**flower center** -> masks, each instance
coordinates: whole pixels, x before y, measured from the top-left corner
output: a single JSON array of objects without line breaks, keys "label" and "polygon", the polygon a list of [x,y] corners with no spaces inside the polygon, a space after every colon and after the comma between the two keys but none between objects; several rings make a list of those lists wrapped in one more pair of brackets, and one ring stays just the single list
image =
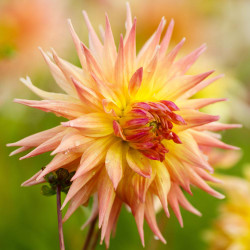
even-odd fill
[{"label": "flower center", "polygon": [[132,104],[129,109],[123,116],[113,122],[113,126],[115,135],[121,138],[129,143],[131,147],[137,149],[146,156],[151,159],[156,160],[163,161],[168,150],[162,143],[163,140],[171,140],[180,145],[181,141],[177,134],[172,131],[174,126],[174,124],[179,125],[184,125],[186,124],[183,118],[179,115],[174,112],[180,109],[172,102],[164,100],[159,102],[140,102]]}]

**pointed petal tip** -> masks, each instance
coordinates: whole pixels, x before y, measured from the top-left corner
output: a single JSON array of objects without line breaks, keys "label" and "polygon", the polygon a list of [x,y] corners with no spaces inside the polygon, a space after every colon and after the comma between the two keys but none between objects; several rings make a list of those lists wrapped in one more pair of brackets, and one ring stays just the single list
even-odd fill
[{"label": "pointed petal tip", "polygon": [[174,25],[175,21],[174,22],[174,18],[171,18],[170,23],[170,25]]},{"label": "pointed petal tip", "polygon": [[61,122],[61,125],[65,127],[69,127],[70,125],[69,121],[65,122]]},{"label": "pointed petal tip", "polygon": [[68,201],[67,197],[66,197],[62,205],[60,210],[63,210],[66,205],[68,202]]},{"label": "pointed petal tip", "polygon": [[23,100],[22,99],[14,98],[13,102],[16,103],[22,103]]},{"label": "pointed petal tip", "polygon": [[40,175],[36,178],[36,181],[38,181],[42,179],[46,174],[45,172],[45,175],[43,170]]},{"label": "pointed petal tip", "polygon": [[202,213],[201,212],[197,210],[197,211],[196,215],[200,217],[202,216]]},{"label": "pointed petal tip", "polygon": [[12,151],[9,155],[10,158],[12,156],[15,155],[15,151]]},{"label": "pointed petal tip", "polygon": [[222,194],[217,192],[217,194],[213,196],[221,200],[224,199],[225,199],[225,195]]}]

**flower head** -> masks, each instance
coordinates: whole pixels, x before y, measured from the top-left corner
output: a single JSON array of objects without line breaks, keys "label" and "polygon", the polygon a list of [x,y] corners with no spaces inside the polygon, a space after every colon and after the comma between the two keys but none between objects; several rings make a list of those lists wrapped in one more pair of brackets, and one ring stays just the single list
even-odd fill
[{"label": "flower head", "polygon": [[174,24],[172,19],[164,36],[160,41],[166,21],[162,19],[156,31],[136,55],[136,19],[132,22],[130,9],[127,5],[126,36],[121,36],[118,51],[117,51],[107,15],[105,30],[102,34],[103,44],[90,24],[87,14],[83,12],[89,33],[89,49],[80,41],[69,20],[70,29],[82,67],[81,69],[60,58],[53,50],[51,54],[42,53],[58,85],[64,90],[65,94],[49,93],[33,86],[29,78],[21,79],[23,83],[45,100],[40,101],[16,100],[16,102],[64,117],[68,120],[57,127],[32,135],[9,146],[21,146],[13,154],[35,147],[35,149],[20,159],[31,157],[52,150],[53,159],[45,168],[24,184],[29,185],[44,181],[44,176],[62,167],[70,172],[77,171],[72,179],[72,184],[63,205],[69,202],[69,207],[64,219],[65,220],[81,205],[85,205],[91,196],[95,197],[92,215],[87,224],[99,213],[99,226],[102,227],[101,242],[105,237],[105,242],[108,247],[111,232],[115,228],[122,204],[126,204],[131,210],[135,218],[141,239],[144,245],[143,227],[144,217],[154,233],[161,241],[166,242],[157,226],[154,207],[155,199],[159,199],[167,215],[169,215],[168,204],[172,207],[182,226],[182,221],[179,205],[196,214],[200,214],[185,198],[182,189],[191,194],[190,186],[193,185],[218,198],[224,197],[209,186],[206,181],[218,181],[208,172],[214,172],[203,152],[206,148],[217,147],[227,149],[235,149],[235,147],[222,143],[215,134],[207,131],[217,131],[234,127],[239,125],[227,125],[216,122],[220,117],[199,112],[199,108],[225,99],[188,99],[221,76],[205,79],[214,72],[210,71],[197,75],[186,75],[187,71],[205,49],[204,45],[183,58],[176,60],[176,56],[184,43],[184,38],[173,50],[167,51]]},{"label": "flower head", "polygon": [[249,197],[250,189],[250,168],[249,166],[245,168],[246,172],[246,177],[245,179],[237,177],[229,177],[221,176],[225,185],[221,186],[225,191],[228,197],[225,202],[221,204],[219,212],[220,212],[219,216],[213,224],[213,228],[205,234],[206,239],[209,243],[209,249],[214,250],[233,249],[237,249],[241,250],[248,249],[250,244],[250,195]]}]

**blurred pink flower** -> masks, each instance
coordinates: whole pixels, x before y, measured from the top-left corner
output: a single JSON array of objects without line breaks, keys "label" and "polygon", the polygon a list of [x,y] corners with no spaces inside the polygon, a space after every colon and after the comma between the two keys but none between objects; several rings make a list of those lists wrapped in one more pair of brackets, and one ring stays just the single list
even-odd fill
[{"label": "blurred pink flower", "polygon": [[[58,1],[40,0],[11,0],[0,5],[0,69],[1,77],[8,75],[19,75],[24,70],[30,69],[37,65],[37,46],[46,46],[59,43],[61,34],[60,33],[63,29],[62,21],[64,21],[63,12],[63,4],[57,5]],[[54,32],[56,28],[57,32]]]}]

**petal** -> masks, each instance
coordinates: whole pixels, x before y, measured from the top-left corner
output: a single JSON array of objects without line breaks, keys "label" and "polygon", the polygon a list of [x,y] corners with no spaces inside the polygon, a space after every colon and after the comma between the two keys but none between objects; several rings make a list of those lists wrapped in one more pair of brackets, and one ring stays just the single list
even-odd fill
[{"label": "petal", "polygon": [[126,41],[124,48],[125,63],[126,69],[126,75],[127,75],[129,79],[134,70],[136,59],[136,19],[135,19],[132,27],[129,33],[127,41],[125,38],[125,42]]},{"label": "petal", "polygon": [[24,84],[36,94],[40,97],[44,99],[53,100],[65,100],[63,101],[71,100],[73,101],[77,99],[75,99],[67,95],[59,93],[54,93],[45,91],[40,89],[33,85],[29,77],[26,77],[26,79],[22,78],[20,78],[20,81]]},{"label": "petal", "polygon": [[121,34],[120,41],[118,51],[117,60],[116,58],[114,73],[114,78],[116,85],[117,89],[123,91],[124,85],[124,80],[125,74],[124,67],[125,63],[124,56],[124,47],[123,38]]},{"label": "petal", "polygon": [[195,130],[202,131],[206,130],[213,131],[218,131],[230,129],[236,128],[240,128],[243,126],[240,124],[224,124],[217,122],[213,122],[211,123],[197,127],[196,126]]},{"label": "petal", "polygon": [[83,103],[84,104],[89,108],[90,107],[96,111],[97,110],[102,110],[102,105],[99,97],[94,90],[91,89],[85,86],[78,81],[76,79],[72,78],[72,81],[74,85],[78,95],[80,99]]},{"label": "petal", "polygon": [[122,201],[118,198],[116,197],[112,207],[112,209],[110,213],[113,216],[109,216],[108,226],[105,233],[105,243],[107,248],[109,248],[109,242],[111,231],[113,230],[114,233],[115,228],[118,218],[121,208],[122,205]]},{"label": "petal", "polygon": [[101,176],[99,180],[98,191],[99,211],[99,228],[102,227],[102,233],[101,237],[103,240],[108,224],[108,222],[113,203],[115,198],[115,194],[114,190],[113,185],[107,174],[103,171]]},{"label": "petal", "polygon": [[107,14],[106,14],[105,18],[106,22],[105,32],[104,43],[104,57],[103,65],[106,69],[105,71],[107,76],[111,74],[113,70],[116,57],[117,57],[116,47],[111,27]]},{"label": "petal", "polygon": [[40,132],[27,137],[21,140],[14,143],[10,143],[6,145],[9,146],[19,146],[32,147],[36,147],[38,146],[47,140],[48,140],[57,134],[65,130],[66,129],[62,126],[59,126]]},{"label": "petal", "polygon": [[130,168],[137,173],[142,176],[148,178],[150,178],[152,171],[152,170],[149,159],[148,159],[144,156],[137,150],[130,148],[127,153],[126,156],[127,161]]},{"label": "petal", "polygon": [[131,10],[129,2],[126,2],[126,23],[125,21],[126,34],[125,38],[127,38],[131,29],[132,25],[132,17]]},{"label": "petal", "polygon": [[78,118],[74,120],[71,120],[67,122],[63,122],[62,125],[67,127],[71,127],[81,129],[81,131],[82,135],[92,137],[102,137],[113,133],[113,126],[112,121],[106,114],[102,113],[90,113],[83,116],[83,115]]},{"label": "petal", "polygon": [[185,74],[188,70],[195,62],[199,57],[206,49],[206,44],[204,44],[186,56],[178,60],[173,66],[173,72],[178,72],[179,75],[181,75]]},{"label": "petal", "polygon": [[215,147],[224,149],[239,150],[239,148],[237,147],[226,144],[204,132],[200,132],[192,130],[190,131],[193,137],[199,145],[204,146],[211,147]]},{"label": "petal", "polygon": [[168,205],[167,200],[169,189],[170,191],[171,183],[170,176],[168,171],[164,165],[164,164],[161,163],[156,161],[155,160],[154,165],[156,173],[155,178],[153,184],[154,191],[159,198],[166,214],[169,217]]},{"label": "petal", "polygon": [[153,199],[153,195],[149,193],[147,195],[145,206],[145,218],[151,229],[158,238],[165,244],[166,244],[166,241],[162,235],[157,225],[156,219],[155,216],[154,204]]},{"label": "petal", "polygon": [[53,63],[47,54],[40,48],[39,48],[43,56],[45,61],[49,67],[52,75],[59,87],[65,91],[68,94],[74,97],[76,97],[76,95],[73,87],[67,80],[62,72],[55,63]]},{"label": "petal", "polygon": [[141,85],[143,76],[143,69],[142,67],[140,68],[134,73],[129,82],[128,91],[130,96],[135,96],[139,89]]},{"label": "petal", "polygon": [[105,137],[103,138],[95,140],[88,148],[87,148],[82,156],[80,165],[72,179],[72,181],[78,178],[88,172],[94,168],[99,164],[102,163],[106,155],[108,149],[113,139],[112,137]]},{"label": "petal", "polygon": [[82,12],[85,20],[86,25],[88,29],[89,35],[89,45],[90,49],[95,55],[99,60],[102,57],[103,47],[103,46],[100,41],[96,33],[93,28],[86,12],[87,11],[84,11]]},{"label": "petal", "polygon": [[66,135],[62,138],[61,142],[58,146],[51,154],[52,155],[54,155],[58,153],[73,151],[77,150],[79,147],[82,151],[87,148],[90,143],[95,139],[87,137],[81,135],[79,131],[75,130],[71,130],[73,131],[68,131]]},{"label": "petal", "polygon": [[46,152],[54,150],[60,143],[62,139],[67,131],[66,130],[62,132],[57,134],[53,137],[46,141],[41,144],[29,153],[26,155],[20,158],[20,160],[22,160],[28,158],[33,157],[37,155],[42,154]]},{"label": "petal", "polygon": [[80,191],[92,178],[95,179],[96,179],[97,175],[96,174],[97,171],[91,171],[81,176],[75,180],[73,182],[71,185],[66,197],[61,207],[62,210],[66,205],[76,194],[80,192]]},{"label": "petal", "polygon": [[99,62],[97,62],[93,55],[87,47],[82,43],[81,42],[81,46],[85,56],[88,69],[90,73],[92,73],[98,77],[98,78],[103,80],[103,76],[104,76],[101,68]]},{"label": "petal", "polygon": [[182,95],[179,99],[189,99],[187,98],[191,97],[198,92],[212,83],[221,78],[225,76],[222,74],[217,76],[216,76],[212,78],[206,79],[208,80],[203,81]]},{"label": "petal", "polygon": [[94,198],[93,205],[91,210],[91,214],[85,223],[82,225],[81,230],[84,230],[89,224],[95,220],[98,215],[99,210],[98,205],[98,198],[96,194],[95,193]]},{"label": "petal", "polygon": [[66,213],[63,219],[63,222],[65,222],[73,213],[78,207],[85,204],[89,199],[92,194],[94,189],[95,189],[96,183],[95,179],[90,181],[81,188],[79,192],[73,197]]},{"label": "petal", "polygon": [[159,92],[157,95],[157,98],[162,99],[176,100],[177,98],[181,96],[190,89],[197,85],[214,72],[213,70],[208,72],[207,72],[197,75],[186,75],[174,78],[174,79],[168,82],[163,87]]},{"label": "petal", "polygon": [[199,99],[194,99],[186,100],[178,102],[178,107],[180,107],[182,109],[200,109],[211,104],[213,104],[219,102],[225,101],[228,99],[224,98],[203,98]]},{"label": "petal", "polygon": [[108,175],[112,182],[114,187],[114,189],[116,189],[123,175],[124,161],[123,157],[124,158],[123,154],[127,153],[126,152],[126,145],[123,141],[119,141],[115,143],[108,149],[105,161],[105,165]]},{"label": "petal", "polygon": [[25,187],[36,185],[39,184],[46,182],[47,181],[43,178],[42,178],[38,181],[36,180],[39,175],[41,174],[42,170],[39,171],[34,175],[30,178],[21,184],[22,187],[26,186]]},{"label": "petal", "polygon": [[159,43],[163,29],[166,23],[166,21],[164,17],[163,17],[156,31],[145,44],[139,52],[137,58],[138,63],[137,65],[141,66],[145,66],[151,60],[156,48]]},{"label": "petal", "polygon": [[70,19],[68,19],[68,23],[72,38],[73,38],[74,45],[75,45],[77,52],[82,68],[86,68],[86,62],[85,57],[82,51],[81,46],[81,42],[74,29],[72,23]]},{"label": "petal", "polygon": [[146,196],[148,189],[150,185],[153,181],[155,177],[155,173],[154,171],[150,178],[146,178],[136,173],[133,174],[131,178],[131,184],[133,188],[137,201],[138,199],[141,203],[145,203]]},{"label": "petal", "polygon": [[74,153],[65,154],[61,153],[62,154],[57,154],[53,159],[45,168],[42,172],[37,178],[37,180],[39,180],[49,173],[58,169],[68,164],[68,163],[72,163],[72,162],[80,157],[80,154]]},{"label": "petal", "polygon": [[43,100],[41,101],[31,100],[15,99],[14,102],[19,103],[24,105],[42,110],[46,112],[52,112],[59,116],[62,116],[69,119],[74,119],[72,118],[78,117],[84,114],[84,108],[85,107],[80,104],[63,101],[47,100]]},{"label": "petal", "polygon": [[165,56],[165,54],[168,48],[171,38],[174,26],[174,21],[172,18],[168,26],[168,28],[161,42],[160,47],[160,53],[159,53],[161,57]]},{"label": "petal", "polygon": [[175,112],[179,115],[185,120],[186,124],[187,125],[179,126],[176,128],[178,132],[179,131],[185,130],[187,129],[196,127],[213,122],[218,120],[219,118],[219,116],[210,115],[205,113],[200,112],[196,110],[188,109],[184,109],[186,110],[182,110]]}]

